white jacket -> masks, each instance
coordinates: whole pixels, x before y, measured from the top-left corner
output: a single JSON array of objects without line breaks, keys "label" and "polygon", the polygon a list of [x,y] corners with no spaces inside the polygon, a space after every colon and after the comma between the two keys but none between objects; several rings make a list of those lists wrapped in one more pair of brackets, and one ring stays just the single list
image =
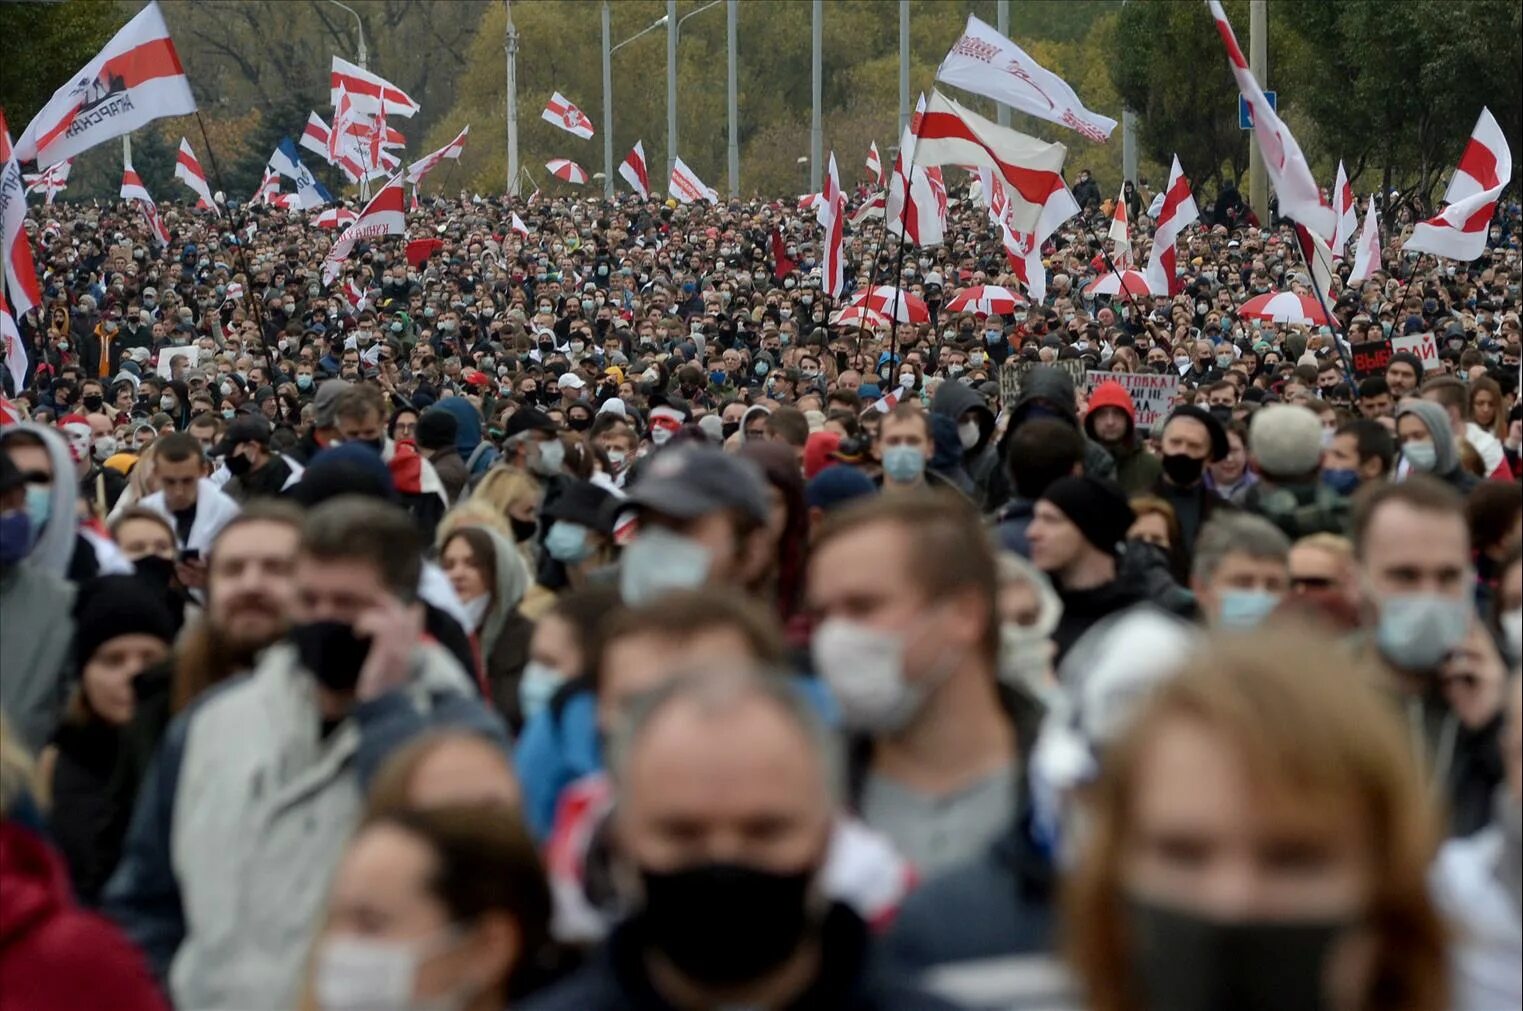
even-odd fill
[{"label": "white jacket", "polygon": [[[240,505],[206,477],[198,481],[196,513],[188,539],[177,545],[180,549],[192,549],[200,552],[203,558],[209,554],[211,546],[220,530],[240,511]],[[175,517],[166,504],[164,492],[160,491],[142,500],[141,505],[158,512],[170,522],[171,529],[175,529]]]},{"label": "white jacket", "polygon": [[1441,849],[1430,874],[1430,885],[1436,902],[1448,920],[1455,935],[1450,946],[1454,1011],[1495,1011],[1523,1007],[1523,976],[1519,970],[1523,957],[1523,912],[1516,906],[1495,873],[1499,860],[1504,859],[1502,830],[1493,826],[1467,837],[1450,840]]}]

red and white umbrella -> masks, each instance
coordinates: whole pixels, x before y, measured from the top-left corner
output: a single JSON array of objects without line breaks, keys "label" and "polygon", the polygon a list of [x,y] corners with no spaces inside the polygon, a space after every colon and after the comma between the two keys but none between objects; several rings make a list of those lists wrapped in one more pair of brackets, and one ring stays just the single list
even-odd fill
[{"label": "red and white umbrella", "polygon": [[833,315],[830,321],[832,326],[848,328],[855,328],[864,327],[874,329],[888,326],[890,322],[887,316],[874,310],[861,305],[849,305]]},{"label": "red and white umbrella", "polygon": [[971,312],[981,315],[1002,315],[1013,313],[1017,307],[1026,304],[1027,300],[1021,294],[1000,286],[980,285],[961,290],[945,306],[946,312]]},{"label": "red and white umbrella", "polygon": [[1238,316],[1246,318],[1255,318],[1267,321],[1308,325],[1324,325],[1330,323],[1316,297],[1287,291],[1266,293],[1249,299],[1238,308]]},{"label": "red and white umbrella", "polygon": [[1140,271],[1124,269],[1117,272],[1108,270],[1083,289],[1085,295],[1109,295],[1114,297],[1122,294],[1123,290],[1132,297],[1148,297],[1152,295],[1147,279]]},{"label": "red and white umbrella", "polygon": [[570,183],[581,185],[587,182],[589,177],[586,169],[574,162],[567,159],[553,159],[546,163],[546,169],[554,176]]},{"label": "red and white umbrella", "polygon": [[929,308],[922,298],[892,285],[879,285],[856,293],[849,302],[849,306],[864,306],[893,320],[906,323],[928,323],[930,319]]}]

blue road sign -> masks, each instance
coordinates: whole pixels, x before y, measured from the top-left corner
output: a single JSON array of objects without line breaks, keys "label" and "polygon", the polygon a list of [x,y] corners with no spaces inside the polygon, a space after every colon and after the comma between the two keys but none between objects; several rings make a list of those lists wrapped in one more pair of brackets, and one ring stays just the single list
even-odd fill
[{"label": "blue road sign", "polygon": [[[1252,114],[1249,105],[1240,93],[1239,98],[1239,125],[1241,130],[1251,130],[1253,126]],[[1277,93],[1273,91],[1265,91],[1264,94],[1271,109],[1277,111]]]}]

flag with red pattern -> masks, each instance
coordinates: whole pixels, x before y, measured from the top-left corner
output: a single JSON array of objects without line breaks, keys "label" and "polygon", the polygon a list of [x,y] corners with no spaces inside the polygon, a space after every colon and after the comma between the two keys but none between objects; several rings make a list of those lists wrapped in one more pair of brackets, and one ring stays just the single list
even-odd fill
[{"label": "flag with red pattern", "polygon": [[650,192],[648,169],[643,147],[643,140],[638,140],[619,168],[619,173],[638,195],[643,198],[649,198]]},{"label": "flag with red pattern", "polygon": [[1445,194],[1446,207],[1432,218],[1417,224],[1403,248],[1434,253],[1458,261],[1473,261],[1485,252],[1489,224],[1494,216],[1500,195],[1511,179],[1512,165],[1508,142],[1488,108],[1484,108]]},{"label": "flag with red pattern", "polygon": [[180,180],[198,196],[197,209],[209,209],[217,211],[206,177],[187,139],[182,137],[177,155],[174,177]]},{"label": "flag with red pattern", "polygon": [[556,91],[552,95],[542,113],[542,119],[582,139],[589,139],[594,136],[593,122],[576,105]]},{"label": "flag with red pattern", "polygon": [[1152,292],[1157,295],[1174,295],[1182,291],[1182,285],[1176,275],[1177,259],[1177,241],[1186,226],[1199,220],[1199,212],[1176,154],[1172,162],[1167,185],[1162,197],[1162,206],[1158,214],[1153,243],[1144,275]]}]

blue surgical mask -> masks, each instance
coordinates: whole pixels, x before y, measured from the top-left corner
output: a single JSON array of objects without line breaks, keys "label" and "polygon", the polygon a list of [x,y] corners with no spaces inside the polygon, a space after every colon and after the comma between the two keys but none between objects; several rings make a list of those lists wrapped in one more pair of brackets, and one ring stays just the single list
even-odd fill
[{"label": "blue surgical mask", "polygon": [[556,692],[565,681],[560,672],[546,664],[536,660],[530,660],[523,669],[518,692],[520,708],[526,722],[542,712]]},{"label": "blue surgical mask", "polygon": [[51,514],[53,496],[51,486],[36,484],[28,484],[26,488],[25,505],[33,538],[39,538]]},{"label": "blue surgical mask", "polygon": [[1402,454],[1413,470],[1428,473],[1433,473],[1437,465],[1437,446],[1431,442],[1422,442],[1408,442],[1402,448]]},{"label": "blue surgical mask", "polygon": [[631,607],[650,601],[667,591],[677,589],[692,589],[702,586],[707,579],[712,562],[710,551],[701,544],[676,532],[659,527],[653,527],[640,533],[624,552],[620,562],[620,590],[623,601]]},{"label": "blue surgical mask", "polygon": [[1445,659],[1464,640],[1475,611],[1469,599],[1422,593],[1393,595],[1380,602],[1376,638],[1381,653],[1391,664],[1403,670],[1416,671],[1432,669]]},{"label": "blue surgical mask", "polygon": [[1351,495],[1358,487],[1361,479],[1357,470],[1345,468],[1325,469],[1321,472],[1321,480],[1324,485],[1343,496]]},{"label": "blue surgical mask", "polygon": [[26,557],[32,546],[32,525],[29,513],[24,510],[14,510],[0,516],[0,566],[8,567],[18,564]]},{"label": "blue surgical mask", "polygon": [[920,447],[909,445],[897,445],[886,448],[883,454],[883,471],[894,483],[907,484],[914,482],[923,474],[926,462],[924,454]]},{"label": "blue surgical mask", "polygon": [[307,390],[311,388],[313,384],[313,377],[309,374],[298,374],[296,377],[296,384],[300,390]]},{"label": "blue surgical mask", "polygon": [[592,549],[588,542],[588,530],[584,525],[559,520],[552,523],[544,542],[546,550],[555,560],[567,563],[580,563],[591,555]]},{"label": "blue surgical mask", "polygon": [[1256,628],[1274,610],[1280,599],[1279,595],[1261,590],[1228,589],[1219,593],[1220,605],[1219,623],[1223,628],[1245,630]]}]

